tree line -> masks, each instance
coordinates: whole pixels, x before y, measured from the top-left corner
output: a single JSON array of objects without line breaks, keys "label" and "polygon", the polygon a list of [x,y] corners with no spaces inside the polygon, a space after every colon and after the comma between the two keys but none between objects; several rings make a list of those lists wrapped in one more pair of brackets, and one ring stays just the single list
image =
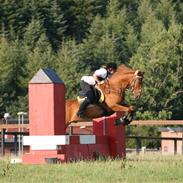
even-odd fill
[{"label": "tree line", "polygon": [[133,100],[130,93],[127,93],[127,101],[136,107],[136,119],[183,119],[183,15],[183,2],[180,0],[92,0],[85,1],[81,0],[29,0],[0,0],[0,7],[0,98],[0,115],[2,116],[6,112],[16,115],[17,111],[28,111],[27,96],[28,83],[35,73],[41,68],[53,68],[66,84],[67,91],[66,95],[69,99],[77,96],[79,85],[79,81],[82,75],[90,74],[96,69],[109,62],[114,62],[118,65],[125,64],[133,68],[145,71],[142,95],[139,101]]}]

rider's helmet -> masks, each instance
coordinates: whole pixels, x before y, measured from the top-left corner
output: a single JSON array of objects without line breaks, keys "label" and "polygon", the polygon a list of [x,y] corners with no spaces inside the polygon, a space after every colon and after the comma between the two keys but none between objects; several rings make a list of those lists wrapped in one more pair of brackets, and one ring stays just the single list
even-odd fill
[{"label": "rider's helmet", "polygon": [[109,75],[113,74],[117,69],[117,64],[113,62],[110,63],[109,62],[106,66],[106,70],[107,69]]}]

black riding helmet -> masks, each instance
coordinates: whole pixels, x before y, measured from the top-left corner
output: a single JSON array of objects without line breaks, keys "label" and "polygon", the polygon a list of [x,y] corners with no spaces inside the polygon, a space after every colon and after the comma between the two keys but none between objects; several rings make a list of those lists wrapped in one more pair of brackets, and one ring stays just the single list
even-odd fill
[{"label": "black riding helmet", "polygon": [[111,62],[112,63],[108,63],[106,66],[106,69],[111,69],[116,70],[117,68],[117,64],[113,62]]},{"label": "black riding helmet", "polygon": [[108,74],[108,78],[109,77],[113,76],[111,75],[114,74],[114,72],[115,72],[117,68],[117,64],[113,62],[110,62],[112,63],[108,63],[106,66],[106,69]]}]

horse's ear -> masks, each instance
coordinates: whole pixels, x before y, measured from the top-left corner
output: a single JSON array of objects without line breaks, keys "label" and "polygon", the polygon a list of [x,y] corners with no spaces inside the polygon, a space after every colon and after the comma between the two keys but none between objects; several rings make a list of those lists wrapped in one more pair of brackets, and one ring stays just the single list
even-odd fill
[{"label": "horse's ear", "polygon": [[136,76],[138,76],[140,71],[138,70],[136,70],[134,74]]},{"label": "horse's ear", "polygon": [[144,73],[143,71],[137,70],[136,70],[134,74],[135,76],[139,76],[143,77]]}]

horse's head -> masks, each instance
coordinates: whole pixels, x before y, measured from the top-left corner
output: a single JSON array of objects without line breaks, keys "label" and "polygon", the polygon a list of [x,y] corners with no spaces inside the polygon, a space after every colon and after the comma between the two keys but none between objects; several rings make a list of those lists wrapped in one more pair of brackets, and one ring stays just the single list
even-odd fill
[{"label": "horse's head", "polygon": [[137,99],[141,96],[139,95],[141,95],[142,83],[144,72],[137,70],[136,70],[133,75],[131,80],[130,81],[128,85],[128,89],[129,87],[132,91],[136,100]]},{"label": "horse's head", "polygon": [[[124,99],[124,93],[126,89],[131,89],[134,95],[135,99],[139,98],[141,94],[142,83],[143,79],[144,72],[143,72],[139,70],[134,70],[130,68],[123,64],[119,66],[117,70],[112,76],[113,77],[109,78],[109,84],[108,82],[109,88],[108,87],[109,93],[111,93],[115,94],[120,95],[121,98]],[[105,85],[103,90],[105,90]]]}]

